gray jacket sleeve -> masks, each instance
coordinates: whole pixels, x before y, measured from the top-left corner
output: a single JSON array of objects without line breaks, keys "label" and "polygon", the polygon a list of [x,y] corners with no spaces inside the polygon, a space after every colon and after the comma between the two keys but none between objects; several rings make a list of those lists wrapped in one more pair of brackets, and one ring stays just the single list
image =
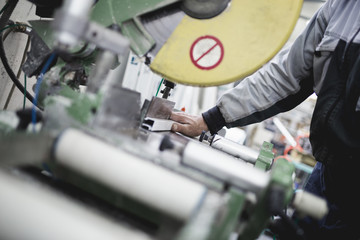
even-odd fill
[{"label": "gray jacket sleeve", "polygon": [[316,47],[320,42],[324,34],[330,14],[330,6],[332,1],[328,0],[323,6],[312,18],[304,31],[295,41],[292,46],[279,52],[273,59],[256,72],[243,80],[234,88],[226,92],[218,101],[215,107],[202,114],[209,128],[211,133],[215,133],[224,126],[229,127],[242,126],[257,122],[264,120],[281,112],[287,111],[298,105],[314,92],[313,61]]}]

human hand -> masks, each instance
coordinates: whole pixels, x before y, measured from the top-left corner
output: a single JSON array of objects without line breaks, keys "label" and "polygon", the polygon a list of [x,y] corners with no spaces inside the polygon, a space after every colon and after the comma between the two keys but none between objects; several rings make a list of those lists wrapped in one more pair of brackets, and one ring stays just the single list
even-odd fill
[{"label": "human hand", "polygon": [[202,116],[195,116],[187,114],[183,112],[172,112],[170,119],[178,123],[173,123],[171,130],[175,132],[178,132],[188,136],[191,137],[199,136],[202,132],[203,131],[208,131],[208,127],[204,120]]}]

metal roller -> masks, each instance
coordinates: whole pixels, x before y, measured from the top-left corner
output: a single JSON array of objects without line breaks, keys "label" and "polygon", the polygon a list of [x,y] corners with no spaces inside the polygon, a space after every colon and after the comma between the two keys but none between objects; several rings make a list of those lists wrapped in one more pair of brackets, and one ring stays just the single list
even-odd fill
[{"label": "metal roller", "polygon": [[219,179],[227,183],[230,183],[245,191],[251,191],[255,193],[258,193],[268,185],[269,179],[269,175],[240,161],[229,155],[208,147],[208,146],[193,142],[189,142],[185,148],[183,154],[183,163],[191,167],[195,168]]}]

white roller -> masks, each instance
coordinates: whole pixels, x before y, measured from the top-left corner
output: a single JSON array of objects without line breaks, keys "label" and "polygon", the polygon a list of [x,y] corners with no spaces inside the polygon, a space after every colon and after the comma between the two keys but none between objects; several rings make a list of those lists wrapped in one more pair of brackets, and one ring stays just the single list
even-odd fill
[{"label": "white roller", "polygon": [[321,219],[328,213],[328,209],[327,204],[325,200],[311,193],[303,191],[297,191],[295,194],[292,204],[299,212],[312,217],[320,220]]},{"label": "white roller", "polygon": [[189,142],[186,147],[183,154],[183,162],[187,165],[205,172],[224,181],[232,184],[244,190],[248,190],[257,193],[264,189],[268,184],[270,179],[269,175],[236,159],[228,154],[219,151],[211,148],[209,146],[202,144],[193,142]]},{"label": "white roller", "polygon": [[105,143],[95,138],[76,130],[71,129],[64,132],[59,139],[55,149],[55,157],[57,162],[67,167],[104,184],[115,190],[154,208],[166,213],[180,220],[187,220],[191,215],[198,205],[206,192],[206,188],[200,184],[152,163],[144,160]]},{"label": "white roller", "polygon": [[28,180],[24,181],[16,178],[0,170],[0,190],[1,194],[0,201],[0,239],[25,240],[66,240],[64,239],[109,240],[127,239],[136,240],[151,240],[152,238],[145,234],[121,225],[112,221],[61,195],[57,194],[49,189],[42,187],[39,183],[33,184]]}]

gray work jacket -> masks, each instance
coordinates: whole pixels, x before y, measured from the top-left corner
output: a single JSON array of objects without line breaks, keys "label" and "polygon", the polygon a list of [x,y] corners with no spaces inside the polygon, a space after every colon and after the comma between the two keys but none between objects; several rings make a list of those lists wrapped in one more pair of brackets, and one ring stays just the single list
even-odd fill
[{"label": "gray work jacket", "polygon": [[[211,132],[215,133],[224,126],[230,127],[241,126],[261,121],[274,115],[292,109],[303,101],[314,92],[319,93],[328,68],[332,53],[336,47],[340,39],[349,42],[360,27],[360,0],[327,0],[311,19],[306,28],[291,46],[281,51],[269,62],[256,72],[239,83],[235,88],[231,89],[219,98],[215,107],[204,113],[203,116]],[[360,43],[360,33],[352,41],[356,43]],[[360,101],[357,102],[357,110],[360,110]]]}]

